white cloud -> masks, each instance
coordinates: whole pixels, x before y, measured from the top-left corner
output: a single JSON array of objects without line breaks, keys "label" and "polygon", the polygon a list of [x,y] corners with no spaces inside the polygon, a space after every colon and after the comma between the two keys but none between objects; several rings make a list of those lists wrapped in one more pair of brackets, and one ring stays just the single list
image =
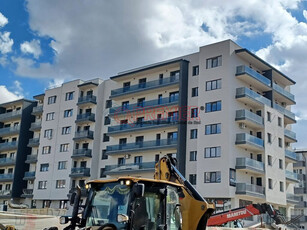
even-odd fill
[{"label": "white cloud", "polygon": [[5,32],[1,33],[0,31],[0,51],[2,54],[6,54],[12,51],[12,47],[14,43],[13,39],[10,38],[10,32]]},{"label": "white cloud", "polygon": [[26,41],[21,44],[20,43],[20,48],[23,53],[28,54],[32,54],[37,60],[41,54],[41,52],[40,41],[35,39],[34,39],[30,42]]},{"label": "white cloud", "polygon": [[50,89],[54,88],[59,87],[64,83],[64,79],[55,79],[51,80],[48,84],[48,88],[44,89],[47,90],[45,89]]},{"label": "white cloud", "polygon": [[307,10],[303,10],[303,15],[307,21]]},{"label": "white cloud", "polygon": [[17,94],[17,95],[14,93],[10,91],[5,87],[7,86],[1,85],[0,86],[0,96],[1,94],[0,101],[0,105],[1,103],[5,103],[7,102],[16,100],[22,98],[22,96]]},{"label": "white cloud", "polygon": [[4,27],[8,22],[8,20],[0,11],[0,27]]}]

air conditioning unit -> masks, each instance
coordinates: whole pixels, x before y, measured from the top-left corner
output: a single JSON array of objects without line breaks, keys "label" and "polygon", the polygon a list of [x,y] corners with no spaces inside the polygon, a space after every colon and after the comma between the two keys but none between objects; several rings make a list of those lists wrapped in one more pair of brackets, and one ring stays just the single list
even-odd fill
[{"label": "air conditioning unit", "polygon": [[244,123],[239,123],[239,128],[244,129],[246,128],[246,124]]},{"label": "air conditioning unit", "polygon": [[130,159],[131,154],[130,156],[130,154],[126,154],[125,157],[125,159]]}]

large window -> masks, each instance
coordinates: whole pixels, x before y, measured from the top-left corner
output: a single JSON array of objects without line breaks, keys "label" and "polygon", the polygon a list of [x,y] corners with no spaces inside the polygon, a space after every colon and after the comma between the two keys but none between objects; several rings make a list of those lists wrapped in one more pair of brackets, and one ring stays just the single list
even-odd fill
[{"label": "large window", "polygon": [[221,155],[221,147],[219,146],[215,146],[217,147],[209,147],[205,148],[204,157],[207,158],[213,158],[220,157]]},{"label": "large window", "polygon": [[64,117],[71,117],[73,114],[73,110],[71,109],[67,109],[69,110],[64,110]]},{"label": "large window", "polygon": [[53,112],[49,113],[47,113],[46,116],[46,121],[54,120],[54,117],[55,113]]},{"label": "large window", "polygon": [[229,185],[232,186],[236,186],[236,170],[234,169],[230,169],[229,172]]},{"label": "large window", "polygon": [[221,101],[216,101],[214,102],[206,103],[206,113],[211,112],[217,111],[221,111]]},{"label": "large window", "polygon": [[192,185],[196,185],[197,175],[195,174],[189,174],[189,181]]},{"label": "large window", "polygon": [[41,172],[45,172],[49,170],[49,164],[47,163],[43,164],[40,165],[40,170]]},{"label": "large window", "polygon": [[217,134],[221,133],[221,125],[220,123],[218,124],[210,124],[205,126],[205,135]]},{"label": "large window", "polygon": [[205,177],[204,183],[221,183],[221,172],[219,171],[215,172],[205,172],[204,175],[204,179]]},{"label": "large window", "polygon": [[69,127],[62,127],[62,135],[70,134],[71,132],[71,126],[67,126]]},{"label": "large window", "polygon": [[198,130],[196,129],[192,129],[190,135],[190,139],[197,139]]},{"label": "large window", "polygon": [[192,88],[192,95],[190,96],[194,97],[197,97],[198,95],[198,87],[194,87],[196,88]]},{"label": "large window", "polygon": [[217,67],[222,65],[222,56],[218,56],[216,57],[210,58],[206,60],[206,68],[208,69]]},{"label": "large window", "polygon": [[197,161],[197,151],[190,151],[190,161]]},{"label": "large window", "polygon": [[192,108],[191,111],[191,118],[194,118],[198,117],[198,108]]},{"label": "large window", "polygon": [[68,152],[69,146],[69,144],[67,143],[65,144],[61,144],[60,147],[60,152]]},{"label": "large window", "polygon": [[192,72],[192,76],[196,76],[199,75],[199,66],[197,65],[198,66],[193,66]]},{"label": "large window", "polygon": [[69,100],[73,100],[74,92],[67,92],[65,96],[65,100],[68,101]]},{"label": "large window", "polygon": [[56,96],[52,96],[48,97],[48,104],[52,104],[56,103]]},{"label": "large window", "polygon": [[61,188],[65,188],[65,182],[67,181],[63,180],[56,180],[56,187],[57,189]]},{"label": "large window", "polygon": [[38,184],[38,189],[47,189],[47,181],[39,181]]},{"label": "large window", "polygon": [[52,138],[52,129],[48,129],[44,131],[44,137],[50,139]]},{"label": "large window", "polygon": [[134,159],[134,164],[141,164],[143,161],[143,157],[141,156],[135,156]]},{"label": "large window", "polygon": [[221,79],[216,79],[218,80],[207,81],[206,84],[206,91],[216,90],[217,89],[221,89],[221,85],[222,81]]},{"label": "large window", "polygon": [[273,182],[271,178],[268,178],[268,187],[269,189],[273,189]]},{"label": "large window", "polygon": [[42,154],[50,154],[51,152],[51,146],[44,146],[42,149]]},{"label": "large window", "polygon": [[63,170],[67,168],[67,161],[59,161],[58,164],[58,170]]}]

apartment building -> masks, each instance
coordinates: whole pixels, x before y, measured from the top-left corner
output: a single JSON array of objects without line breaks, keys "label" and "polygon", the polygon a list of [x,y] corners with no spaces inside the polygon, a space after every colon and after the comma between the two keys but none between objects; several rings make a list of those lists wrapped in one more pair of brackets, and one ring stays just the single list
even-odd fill
[{"label": "apartment building", "polygon": [[26,158],[31,152],[31,148],[27,147],[27,144],[32,136],[32,134],[29,130],[31,124],[34,120],[34,116],[31,115],[32,108],[37,105],[35,101],[22,99],[11,102],[0,104],[0,204],[6,204],[12,199],[13,202],[19,203],[23,188],[26,188],[26,184],[23,180],[24,173],[28,170],[28,166],[25,162]]},{"label": "apartment building", "polygon": [[307,229],[307,183],[306,176],[307,170],[306,166],[307,156],[307,149],[297,149],[296,151],[297,159],[296,163],[294,163],[293,167],[293,171],[298,174],[299,183],[295,184],[294,192],[296,196],[299,201],[299,203],[295,205],[295,207],[292,213],[292,217],[302,216],[299,218],[300,226],[301,229]]},{"label": "apartment building", "polygon": [[109,99],[109,116],[112,120],[105,135],[109,138],[102,146],[103,158],[99,162],[100,173],[99,177],[116,177],[123,175],[153,177],[154,165],[162,155],[171,154],[177,156],[179,169],[201,193],[205,198],[216,203],[217,210],[221,211],[253,203],[271,203],[283,213],[289,216],[294,206],[298,202],[294,194],[294,184],[298,182],[298,177],[293,171],[293,163],[297,159],[290,145],[296,141],[295,133],[291,129],[291,125],[295,123],[295,116],[291,111],[291,105],[295,104],[294,95],[290,93],[290,88],[295,82],[291,79],[246,49],[242,48],[230,40],[200,47],[199,52],[124,72],[110,78],[115,84]]}]

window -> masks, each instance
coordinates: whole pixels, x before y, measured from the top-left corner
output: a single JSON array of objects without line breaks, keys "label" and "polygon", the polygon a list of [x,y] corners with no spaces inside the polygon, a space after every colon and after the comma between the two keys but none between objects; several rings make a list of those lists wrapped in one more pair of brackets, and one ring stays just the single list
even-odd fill
[{"label": "window", "polygon": [[273,186],[272,179],[269,178],[268,181],[268,187],[269,189],[273,189]]},{"label": "window", "polygon": [[66,118],[67,117],[71,117],[73,114],[73,110],[71,109],[67,109],[69,110],[64,110],[64,117]]},{"label": "window", "polygon": [[234,169],[230,169],[229,174],[229,182],[230,186],[236,186],[236,170]]},{"label": "window", "polygon": [[57,189],[61,188],[65,188],[65,182],[67,181],[63,180],[56,180],[56,187]]},{"label": "window", "polygon": [[104,160],[108,159],[108,155],[106,154],[106,150],[102,150],[102,158],[100,159]]},{"label": "window", "polygon": [[42,154],[50,154],[51,152],[51,146],[44,146],[42,149]]},{"label": "window", "polygon": [[207,112],[221,111],[221,101],[218,101],[214,102],[206,103],[206,111],[204,112],[209,113]]},{"label": "window", "polygon": [[278,138],[278,146],[282,148],[282,138]]},{"label": "window", "polygon": [[142,158],[143,160],[142,156],[135,156],[134,159],[134,164],[141,164],[142,162]]},{"label": "window", "polygon": [[278,117],[278,126],[282,127],[282,118],[280,117]]},{"label": "window", "polygon": [[280,181],[280,192],[284,192],[284,183]]},{"label": "window", "polygon": [[137,106],[140,107],[144,107],[145,103],[145,98],[140,98],[138,99],[137,100]]},{"label": "window", "polygon": [[272,166],[272,156],[268,155],[268,165],[271,166]]},{"label": "window", "polygon": [[217,134],[221,133],[221,125],[220,123],[218,124],[214,124],[206,125],[205,128],[205,135]]},{"label": "window", "polygon": [[271,113],[269,112],[267,112],[267,121],[271,122]]},{"label": "window", "polygon": [[190,135],[190,139],[197,139],[197,135],[198,131],[197,129],[192,129]]},{"label": "window", "polygon": [[105,172],[105,168],[101,168],[100,171],[100,178],[105,178],[106,177]]},{"label": "window", "polygon": [[67,92],[65,96],[65,100],[68,101],[69,100],[73,100],[74,92]]},{"label": "window", "polygon": [[220,183],[221,181],[221,172],[219,171],[217,172],[205,172],[204,175],[204,183]]},{"label": "window", "polygon": [[129,101],[124,101],[126,102],[122,102],[122,110],[126,110],[129,109]]},{"label": "window", "polygon": [[52,129],[48,129],[44,131],[44,137],[50,139],[52,138]]},{"label": "window", "polygon": [[198,117],[198,108],[195,108],[191,109],[191,118],[195,118]]},{"label": "window", "polygon": [[109,142],[110,138],[105,132],[103,135],[103,142]]},{"label": "window", "polygon": [[119,167],[120,165],[124,165],[125,163],[125,158],[121,157],[119,158],[118,159],[118,163]]},{"label": "window", "polygon": [[221,155],[221,147],[219,146],[215,147],[209,147],[205,148],[204,158],[211,158],[220,157]]},{"label": "window", "polygon": [[272,143],[271,136],[271,134],[269,133],[267,133],[268,143]]},{"label": "window", "polygon": [[68,152],[69,146],[69,144],[67,143],[65,144],[61,144],[60,147],[60,152]]},{"label": "window", "polygon": [[145,88],[146,86],[146,78],[141,78],[143,79],[139,79],[139,88]]},{"label": "window", "polygon": [[198,87],[194,87],[196,88],[192,88],[192,97],[197,97],[198,95]]},{"label": "window", "polygon": [[62,135],[70,134],[71,132],[71,126],[67,126],[69,127],[62,127]]},{"label": "window", "polygon": [[47,181],[39,181],[38,184],[38,189],[47,189]]},{"label": "window", "polygon": [[58,164],[58,170],[63,170],[67,168],[67,161],[59,161]]},{"label": "window", "polygon": [[48,104],[52,104],[56,103],[56,96],[52,96],[48,97]]},{"label": "window", "polygon": [[47,163],[45,164],[41,164],[40,167],[40,171],[43,172],[47,172],[49,169],[49,164]]},{"label": "window", "polygon": [[282,159],[279,159],[279,169],[283,169],[283,163]]},{"label": "window", "polygon": [[221,81],[223,80],[219,79],[217,80],[207,81],[206,84],[206,91],[216,90],[217,89],[221,89]]},{"label": "window", "polygon": [[192,185],[196,185],[196,183],[197,175],[195,174],[189,174],[189,181]]},{"label": "window", "polygon": [[112,100],[106,100],[106,107],[105,105],[106,109],[107,109],[112,107]]},{"label": "window", "polygon": [[52,112],[51,113],[47,113],[46,116],[46,121],[54,120],[54,114],[56,113]]},{"label": "window", "polygon": [[192,76],[196,76],[199,75],[199,66],[193,66],[192,72]]},{"label": "window", "polygon": [[190,161],[196,161],[197,159],[197,151],[190,151]]},{"label": "window", "polygon": [[206,69],[214,68],[222,65],[222,56],[218,56],[216,57],[210,58],[206,60]]},{"label": "window", "polygon": [[104,125],[109,125],[111,122],[111,120],[109,116],[105,116],[104,121]]}]

